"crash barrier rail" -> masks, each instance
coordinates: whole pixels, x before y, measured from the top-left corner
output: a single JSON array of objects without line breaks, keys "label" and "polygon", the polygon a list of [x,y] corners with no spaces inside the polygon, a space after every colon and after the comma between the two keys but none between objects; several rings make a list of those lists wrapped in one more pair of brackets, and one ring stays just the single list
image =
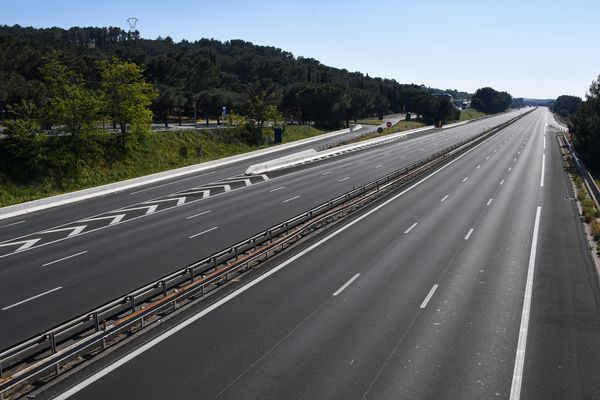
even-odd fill
[{"label": "crash barrier rail", "polygon": [[585,187],[593,201],[597,210],[600,210],[600,191],[594,179],[591,175],[588,170],[580,159],[572,145],[569,141],[565,134],[561,136],[568,149],[572,157],[575,162],[576,167],[583,179]]},{"label": "crash barrier rail", "polygon": [[278,253],[312,232],[351,213],[459,155],[524,116],[524,114],[503,124],[457,143],[410,165],[350,191],[316,207],[195,263],[188,266],[103,305],[80,316],[0,352],[0,398],[22,393],[31,387],[26,385],[35,381],[46,381],[81,363],[86,359],[138,332],[145,327],[160,322],[160,318],[191,303]]}]

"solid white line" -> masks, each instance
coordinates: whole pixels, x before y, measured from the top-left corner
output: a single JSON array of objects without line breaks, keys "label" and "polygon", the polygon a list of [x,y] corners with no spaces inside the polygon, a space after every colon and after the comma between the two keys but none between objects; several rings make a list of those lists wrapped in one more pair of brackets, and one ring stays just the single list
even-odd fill
[{"label": "solid white line", "polygon": [[209,229],[208,229],[204,231],[200,232],[189,237],[189,239],[191,239],[199,236],[214,230],[218,229],[218,227],[214,227]]},{"label": "solid white line", "polygon": [[196,178],[212,174],[216,171],[212,171],[207,173],[186,178],[174,181],[144,189],[128,193],[131,195],[144,192],[147,191],[162,187],[177,183]]},{"label": "solid white line", "polygon": [[445,195],[441,200],[441,202],[444,202],[449,196],[450,195]]},{"label": "solid white line", "polygon": [[540,180],[540,187],[542,187],[544,186],[544,182],[545,166],[545,154],[543,154],[542,161],[541,179]]},{"label": "solid white line", "polygon": [[87,378],[53,399],[55,400],[65,400],[118,368],[166,339],[170,337],[241,294],[320,246],[394,201],[447,168],[488,141],[487,139],[448,163],[382,203],[341,227],[332,233],[295,255],[291,257],[277,266],[233,292],[196,314],[146,343],[142,346]]},{"label": "solid white line", "polygon": [[333,296],[337,296],[355,280],[360,276],[360,273],[357,273],[348,281],[335,292],[334,291]]},{"label": "solid white line", "polygon": [[30,301],[40,297],[58,290],[62,289],[62,287],[57,287],[55,288],[47,291],[31,297],[6,307],[2,308],[2,311],[4,311]]},{"label": "solid white line", "polygon": [[286,200],[285,200],[281,203],[285,203],[296,199],[300,197],[300,195],[296,195],[298,196],[295,196]]},{"label": "solid white line", "polygon": [[276,188],[269,191],[270,192],[275,192],[277,191],[285,188],[285,186],[281,186],[281,187]]},{"label": "solid white line", "polygon": [[486,205],[486,206],[490,206],[493,201],[493,198],[490,198]]},{"label": "solid white line", "polygon": [[434,284],[433,286],[424,300],[420,306],[421,310],[422,309],[426,308],[427,305],[430,300],[437,289],[438,288],[438,284]]},{"label": "solid white line", "polygon": [[465,177],[462,181],[462,182],[466,182],[467,181],[469,177]]},{"label": "solid white line", "polygon": [[197,214],[186,217],[186,219],[191,219],[199,216],[204,215],[211,212],[211,210],[208,210]]},{"label": "solid white line", "polygon": [[347,177],[340,179],[339,182],[342,182],[349,179],[351,177]]},{"label": "solid white line", "polygon": [[403,233],[407,234],[419,224],[416,222],[414,223]]},{"label": "solid white line", "polygon": [[500,185],[503,185],[504,181],[505,180],[501,180]]},{"label": "solid white line", "polygon": [[26,220],[22,220],[20,221],[8,224],[1,226],[0,227],[1,228],[9,227],[12,226],[26,222]]},{"label": "solid white line", "polygon": [[57,260],[46,263],[42,265],[43,267],[51,265],[77,256],[87,253],[87,251],[84,251],[77,253]]},{"label": "solid white line", "polygon": [[383,165],[380,164],[380,165],[375,166],[375,169],[382,167]]},{"label": "solid white line", "polygon": [[472,227],[468,232],[464,239],[464,240],[468,240],[473,232],[474,229]]},{"label": "solid white line", "polygon": [[538,206],[537,208],[533,231],[526,286],[525,290],[518,342],[511,389],[510,400],[519,400],[521,392],[522,377],[523,373],[529,321],[535,265],[539,228],[541,213],[541,206]]},{"label": "solid white line", "polygon": [[543,140],[543,148],[545,151],[546,147],[546,138],[544,135]]},{"label": "solid white line", "polygon": [[321,174],[323,176],[329,174],[330,174],[334,171],[327,171]]}]

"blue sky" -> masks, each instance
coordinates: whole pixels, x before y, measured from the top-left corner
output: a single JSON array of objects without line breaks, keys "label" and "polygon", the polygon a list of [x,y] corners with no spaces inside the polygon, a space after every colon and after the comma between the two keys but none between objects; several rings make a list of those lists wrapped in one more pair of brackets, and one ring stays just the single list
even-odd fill
[{"label": "blue sky", "polygon": [[554,98],[562,94],[584,96],[593,80],[600,76],[600,54],[598,42],[600,38],[600,2],[576,0],[567,2],[528,0],[481,1],[443,0],[396,1],[388,0],[350,1],[304,0],[254,1],[222,0],[204,1],[104,0],[100,1],[66,0],[0,0],[0,24],[41,27],[102,26],[116,26],[127,28],[125,20],[132,15],[139,18],[138,28],[144,38],[170,37],[177,41],[184,39],[192,41],[205,37],[221,40],[242,39],[257,44],[279,47],[297,56],[312,57],[327,65],[398,80],[403,83],[416,83],[434,87],[473,91],[486,85],[506,91],[517,97]]}]

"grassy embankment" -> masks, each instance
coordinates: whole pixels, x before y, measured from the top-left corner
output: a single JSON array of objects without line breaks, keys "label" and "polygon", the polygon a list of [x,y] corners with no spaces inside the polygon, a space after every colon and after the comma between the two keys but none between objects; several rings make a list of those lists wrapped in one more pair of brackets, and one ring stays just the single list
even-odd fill
[{"label": "grassy embankment", "polygon": [[468,108],[461,111],[460,116],[460,121],[464,121],[482,117],[486,116],[486,114],[482,112],[476,110],[472,108]]},{"label": "grassy embankment", "polygon": [[[228,143],[212,139],[211,136],[219,135],[219,130],[213,130],[210,134],[204,130],[192,131],[176,131],[165,133],[155,133],[134,149],[126,159],[116,161],[111,164],[100,162],[94,165],[82,166],[78,179],[60,183],[50,180],[28,184],[9,181],[0,177],[0,207],[37,199],[128,179],[217,159],[256,150],[270,146],[270,144],[252,146],[238,142]],[[326,132],[309,125],[291,125],[286,127],[283,139],[284,143],[311,137],[325,133]],[[197,160],[195,153],[195,146],[202,146],[202,156]],[[188,157],[182,157],[179,150],[183,147],[187,147]],[[273,137],[271,132],[268,136]]]}]

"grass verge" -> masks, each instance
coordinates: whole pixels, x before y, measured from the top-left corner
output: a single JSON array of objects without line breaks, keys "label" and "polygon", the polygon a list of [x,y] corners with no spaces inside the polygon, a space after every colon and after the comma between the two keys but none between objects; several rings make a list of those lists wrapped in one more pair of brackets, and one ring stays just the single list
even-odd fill
[{"label": "grass verge", "polygon": [[460,116],[460,121],[464,121],[482,117],[486,116],[486,114],[482,112],[476,110],[472,108],[468,108],[466,109],[461,111]]},{"label": "grass verge", "polygon": [[[79,176],[75,179],[59,182],[50,179],[33,183],[22,183],[11,181],[0,173],[0,207],[6,206],[124,180],[213,160],[244,153],[272,146],[270,142],[260,145],[250,145],[242,143],[222,141],[217,138],[223,133],[217,129],[210,132],[203,130],[177,131],[153,134],[131,152],[127,158],[109,163],[98,162],[92,165],[82,165]],[[283,140],[284,143],[320,135],[327,132],[308,125],[291,125],[286,127]],[[265,137],[272,141],[273,137],[272,129],[265,129]],[[195,149],[198,145],[203,149],[200,157],[195,157]],[[182,157],[182,150],[185,146],[187,155]]]}]

